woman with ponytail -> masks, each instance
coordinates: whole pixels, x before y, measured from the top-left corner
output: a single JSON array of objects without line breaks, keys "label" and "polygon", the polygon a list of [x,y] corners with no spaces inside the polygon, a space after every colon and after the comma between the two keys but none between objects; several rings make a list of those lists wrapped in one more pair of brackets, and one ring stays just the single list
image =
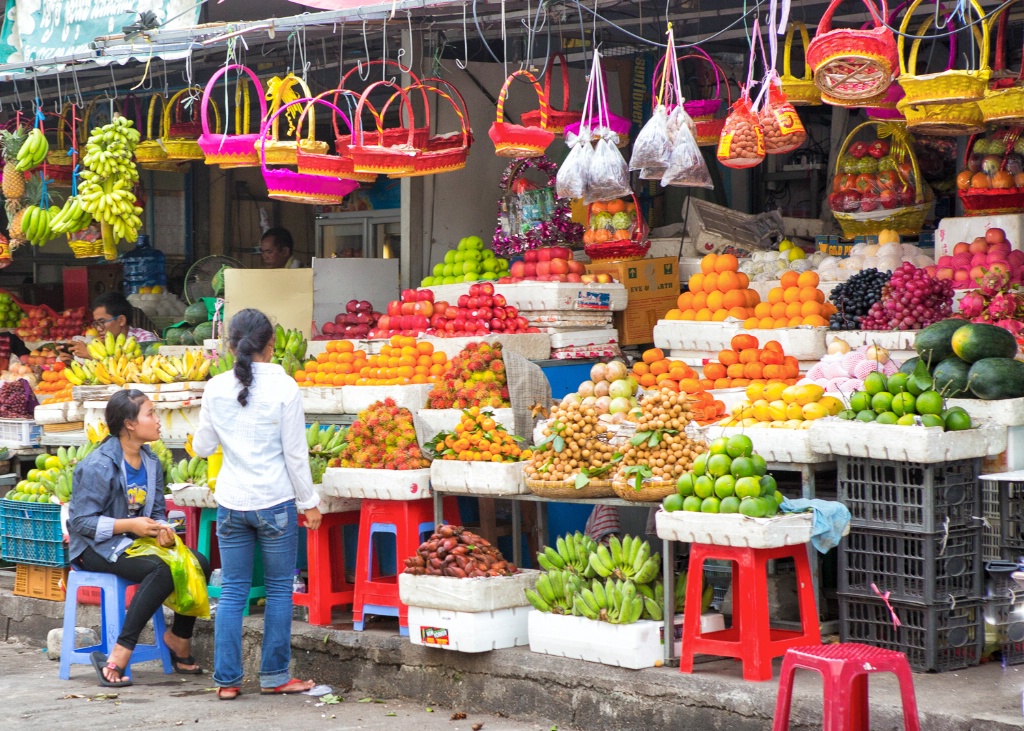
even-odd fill
[{"label": "woman with ponytail", "polygon": [[207,457],[219,447],[223,448],[223,463],[217,479],[217,533],[221,559],[222,587],[215,621],[214,678],[219,699],[230,700],[239,696],[243,677],[242,656],[242,618],[251,587],[256,542],[262,552],[266,600],[260,681],[262,694],[296,694],[312,688],[313,682],[290,678],[289,667],[291,655],[292,586],[297,552],[298,510],[303,510],[308,529],[316,530],[320,526],[319,497],[313,487],[305,435],[305,418],[298,384],[278,365],[273,363],[274,330],[267,316],[255,309],[245,309],[233,316],[228,327],[228,344],[235,357],[234,370],[214,377],[204,391],[199,426],[192,443],[196,453]]}]

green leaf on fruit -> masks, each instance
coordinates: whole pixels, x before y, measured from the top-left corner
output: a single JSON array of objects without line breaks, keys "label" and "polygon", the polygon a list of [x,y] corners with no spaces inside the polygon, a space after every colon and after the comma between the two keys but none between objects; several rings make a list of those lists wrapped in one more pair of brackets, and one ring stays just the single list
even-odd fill
[{"label": "green leaf on fruit", "polygon": [[630,441],[631,445],[635,446],[639,446],[651,438],[653,432],[647,431],[642,432],[638,432],[632,437]]},{"label": "green leaf on fruit", "polygon": [[581,489],[589,484],[590,479],[584,471],[576,475],[574,483],[577,490]]},{"label": "green leaf on fruit", "polygon": [[557,436],[554,440],[553,445],[555,451],[560,453],[564,450],[565,444],[565,439],[561,436]]}]

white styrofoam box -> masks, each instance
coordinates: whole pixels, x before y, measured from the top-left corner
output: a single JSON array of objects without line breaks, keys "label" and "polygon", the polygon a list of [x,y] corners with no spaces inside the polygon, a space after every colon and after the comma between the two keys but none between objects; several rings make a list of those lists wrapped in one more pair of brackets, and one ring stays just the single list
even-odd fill
[{"label": "white styrofoam box", "polygon": [[946,400],[946,407],[960,406],[966,410],[974,422],[985,421],[1008,427],[1015,427],[1024,425],[1024,398],[992,400],[972,399],[951,399]]},{"label": "white styrofoam box", "polygon": [[553,310],[527,311],[523,316],[527,318],[531,325],[539,327],[547,325],[552,327],[564,329],[598,329],[606,327],[613,321],[613,315],[609,312],[563,311]]},{"label": "white styrofoam box", "polygon": [[826,345],[831,344],[834,340],[839,339],[847,343],[853,351],[865,345],[873,345],[884,348],[892,353],[892,351],[913,351],[916,338],[918,331],[914,330],[908,331],[875,331],[854,330],[850,331],[830,331],[826,336]]},{"label": "white styrofoam box", "polygon": [[77,401],[72,401],[67,404],[66,420],[70,423],[84,421],[85,410],[82,403]]},{"label": "white styrofoam box", "polygon": [[553,350],[550,357],[554,360],[573,360],[604,359],[617,358],[621,356],[621,350],[617,344],[608,344],[600,346],[589,346],[571,347]]},{"label": "white styrofoam box", "polygon": [[323,475],[321,493],[332,497],[394,500],[417,500],[431,497],[430,469],[405,470],[367,469],[363,468],[328,468]]},{"label": "white styrofoam box", "polygon": [[149,384],[133,383],[128,385],[133,389],[149,394],[175,392],[196,391],[201,392],[205,389],[206,381],[188,381],[184,382]]},{"label": "white styrofoam box", "polygon": [[662,622],[643,620],[628,625],[617,625],[581,617],[551,614],[532,609],[529,613],[529,643],[531,652],[547,654],[632,669],[641,669],[654,667],[664,660],[664,652],[661,641]]},{"label": "white styrofoam box", "polygon": [[[161,438],[166,441],[175,441],[184,440],[188,434],[194,433],[198,429],[201,409],[198,405],[182,407],[181,403],[155,403],[154,407],[161,424]],[[84,421],[87,429],[90,426],[96,427],[99,423],[105,423],[105,410],[106,404],[101,402],[86,402],[84,406]]]},{"label": "white styrofoam box", "polygon": [[679,258],[678,272],[681,282],[687,282],[689,278],[693,275],[701,272],[701,264],[702,256],[683,256]]},{"label": "white styrofoam box", "polygon": [[536,570],[522,570],[510,576],[471,578],[458,578],[446,576],[413,575],[401,573],[398,578],[400,600],[410,606],[472,613],[487,612],[514,607],[529,606],[524,591],[534,589],[541,572]]},{"label": "white styrofoam box", "polygon": [[682,542],[753,548],[772,548],[809,543],[811,536],[813,514],[807,513],[778,515],[771,518],[754,518],[736,513],[724,514],[714,514],[686,511],[667,512],[660,508],[655,516],[657,535],[662,539]]},{"label": "white styrofoam box", "polygon": [[901,426],[841,420],[837,418],[817,419],[810,428],[811,443],[817,451],[827,454],[919,463],[934,463],[998,455],[1007,449],[1007,427],[999,425],[983,424],[969,430],[946,432],[940,427]]},{"label": "white styrofoam box", "polygon": [[[417,435],[421,443],[425,443],[431,440],[441,431],[453,432],[463,416],[463,409],[420,409],[414,412],[417,420],[416,427]],[[490,413],[493,420],[511,434],[515,434],[515,414],[513,408],[487,408],[480,411]]]},{"label": "white styrofoam box", "polygon": [[1024,470],[1024,426],[1009,426],[1007,430],[1007,443],[1006,450],[998,455],[987,458],[983,461],[982,470],[986,472],[1001,473]]},{"label": "white styrofoam box", "polygon": [[72,391],[72,395],[75,401],[82,402],[95,400],[100,401],[105,401],[113,394],[124,389],[120,386],[114,385],[93,385],[91,386],[73,386]]},{"label": "white styrofoam box", "polygon": [[444,352],[450,361],[470,343],[476,342],[501,343],[504,351],[516,353],[530,360],[544,360],[550,358],[551,348],[550,335],[543,333],[523,333],[521,334],[492,334],[474,337],[440,338],[429,336],[421,337],[420,341],[432,343],[435,351]]},{"label": "white styrofoam box", "polygon": [[653,337],[656,347],[667,350],[691,351],[713,356],[721,350],[729,348],[729,343],[734,336],[744,331],[743,322],[736,319],[729,319],[719,322],[705,321],[663,320],[658,321],[653,329]]},{"label": "white styrofoam box", "polygon": [[398,407],[407,409],[414,413],[426,406],[428,396],[433,384],[409,384],[398,386],[348,386],[342,387],[342,396],[344,413],[351,414],[357,414],[376,402],[389,398],[393,399]]},{"label": "white styrofoam box", "polygon": [[935,235],[935,257],[951,255],[953,248],[957,243],[964,242],[971,243],[973,239],[984,235],[989,228],[1002,228],[1011,247],[1015,249],[1024,248],[1024,214],[1000,214],[965,217],[947,217],[940,220]]},{"label": "white styrofoam box", "polygon": [[352,512],[360,510],[362,500],[354,498],[344,498],[334,497],[324,494],[319,486],[315,486],[320,496],[321,501],[318,507],[321,513],[335,513]]},{"label": "white styrofoam box", "polygon": [[172,492],[172,500],[178,506],[202,508],[214,508],[218,507],[214,494],[207,486],[201,486],[184,483],[180,483],[167,486]]},{"label": "white styrofoam box", "polygon": [[550,334],[551,344],[552,349],[558,349],[574,347],[604,346],[610,344],[618,344],[618,332],[614,329],[608,328],[606,329],[590,329]]},{"label": "white styrofoam box", "polygon": [[524,316],[529,317],[528,312],[535,310],[591,311],[619,311],[627,309],[628,296],[624,285],[620,283],[592,284],[570,282],[566,283],[558,282],[525,281],[512,284],[495,284],[495,292],[505,297],[507,305],[517,308]]},{"label": "white styrofoam box", "polygon": [[[724,616],[717,612],[709,611],[701,615],[700,628],[700,634],[705,635],[715,632],[725,630],[725,625]],[[682,648],[682,640],[681,642],[684,614],[676,614],[674,617],[674,657],[680,656]]]},{"label": "white styrofoam box", "polygon": [[300,388],[304,412],[308,414],[344,414],[343,387],[330,387],[314,386]]},{"label": "white styrofoam box", "polygon": [[45,425],[48,424],[57,424],[69,422],[67,417],[69,402],[62,402],[60,403],[39,405],[35,407],[34,414],[34,419],[37,424]]},{"label": "white styrofoam box", "polygon": [[408,615],[409,638],[413,644],[467,653],[477,653],[528,645],[528,619],[530,612],[528,607],[514,607],[484,612],[467,612],[409,606]]},{"label": "white styrofoam box", "polygon": [[826,353],[826,335],[829,331],[828,327],[799,326],[790,328],[781,328],[768,330],[756,329],[745,330],[744,333],[756,337],[761,348],[766,343],[773,340],[779,342],[786,356],[794,356],[799,361],[819,361]]},{"label": "white styrofoam box", "polygon": [[433,490],[449,493],[472,495],[493,496],[524,494],[529,492],[526,486],[523,471],[524,464],[520,462],[504,463],[480,462],[470,462],[436,459],[431,464],[431,486]]},{"label": "white styrofoam box", "polygon": [[741,403],[747,400],[745,387],[736,387],[724,389],[712,389],[707,392],[715,399],[722,401],[725,406],[726,414],[730,414],[735,407]]},{"label": "white styrofoam box", "polygon": [[810,429],[722,427],[711,425],[704,428],[704,433],[709,441],[721,437],[728,437],[739,434],[747,435],[752,440],[754,452],[760,455],[768,462],[803,464],[829,462],[832,456],[818,452],[813,449]]},{"label": "white styrofoam box", "polygon": [[190,352],[199,353],[203,353],[203,346],[199,345],[161,345],[159,349],[159,354],[162,356],[169,357],[182,356]]}]

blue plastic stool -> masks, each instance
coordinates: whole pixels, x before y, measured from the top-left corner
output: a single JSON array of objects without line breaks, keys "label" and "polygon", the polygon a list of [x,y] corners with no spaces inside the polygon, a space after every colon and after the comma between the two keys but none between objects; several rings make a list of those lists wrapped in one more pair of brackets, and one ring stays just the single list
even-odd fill
[{"label": "blue plastic stool", "polygon": [[[211,562],[211,566],[219,565],[219,556],[216,565],[213,560],[211,547],[213,538],[216,532],[217,508],[203,508],[200,517],[197,547],[196,550]],[[266,596],[266,590],[264,584],[264,573],[262,553],[257,540],[253,568],[253,579],[248,598],[243,611],[243,616],[249,616],[251,603]],[[222,588],[209,586],[207,590],[210,599],[219,599]]]},{"label": "blue plastic stool", "polygon": [[[127,606],[126,595],[128,588],[136,585],[112,574],[73,570],[68,573],[59,677],[63,680],[70,680],[70,669],[72,664],[91,665],[91,653],[98,650],[109,656],[122,629]],[[101,622],[100,643],[92,647],[75,649],[75,636],[78,590],[83,587],[98,588],[101,592]],[[161,660],[165,675],[173,672],[169,651],[163,639],[166,628],[162,608],[152,616],[155,644],[137,644],[124,673],[128,675],[133,664],[153,660]]]}]

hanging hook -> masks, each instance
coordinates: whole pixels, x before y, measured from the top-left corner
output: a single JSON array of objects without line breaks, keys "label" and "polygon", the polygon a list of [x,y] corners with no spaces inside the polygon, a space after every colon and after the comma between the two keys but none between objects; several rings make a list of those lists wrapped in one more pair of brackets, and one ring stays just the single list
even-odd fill
[{"label": "hanging hook", "polygon": [[16,81],[12,77],[12,85],[13,85],[17,102],[17,108],[18,112],[23,111],[24,107],[23,101],[21,98],[20,93],[17,87]]},{"label": "hanging hook", "polygon": [[55,110],[57,114],[60,114],[62,106],[62,93],[59,73],[55,73],[55,77],[57,90],[57,96],[55,104]]},{"label": "hanging hook", "polygon": [[362,59],[359,59],[357,63],[357,73],[362,81],[366,81],[369,79],[370,71],[370,54],[368,44],[368,40],[366,32],[366,21],[363,19],[362,28],[362,35],[364,39],[364,47],[366,54],[366,76],[363,75],[363,64]]},{"label": "hanging hook", "polygon": [[344,38],[346,25],[343,21],[339,35],[339,79],[338,88],[340,88],[342,84],[342,80],[344,76]]},{"label": "hanging hook", "polygon": [[118,97],[118,91],[117,86],[116,79],[114,75],[113,65],[111,62],[110,66],[112,85],[114,95],[110,96],[109,90],[104,90],[104,98],[111,102],[115,101]]},{"label": "hanging hook", "polygon": [[76,100],[75,102],[77,106],[84,107],[85,103],[79,85],[77,74],[76,66],[72,65],[71,67]]},{"label": "hanging hook", "polygon": [[469,61],[468,54],[467,14],[466,3],[463,3],[462,10],[463,37],[464,51],[464,62],[457,59],[455,62],[457,67],[461,70],[465,70],[468,66]]},{"label": "hanging hook", "polygon": [[[396,62],[401,70],[405,74],[409,74],[413,69],[412,64],[407,68],[401,64],[401,60],[406,54],[406,50],[403,42],[398,51],[396,57]],[[409,37],[410,47],[409,55],[411,60],[414,56],[413,52],[414,48],[413,29],[411,19],[411,12],[407,10],[407,17]]]},{"label": "hanging hook", "polygon": [[382,41],[382,57],[383,61],[382,66],[382,80],[387,81],[387,63],[388,59],[387,34],[387,18],[384,18],[383,22]]}]

